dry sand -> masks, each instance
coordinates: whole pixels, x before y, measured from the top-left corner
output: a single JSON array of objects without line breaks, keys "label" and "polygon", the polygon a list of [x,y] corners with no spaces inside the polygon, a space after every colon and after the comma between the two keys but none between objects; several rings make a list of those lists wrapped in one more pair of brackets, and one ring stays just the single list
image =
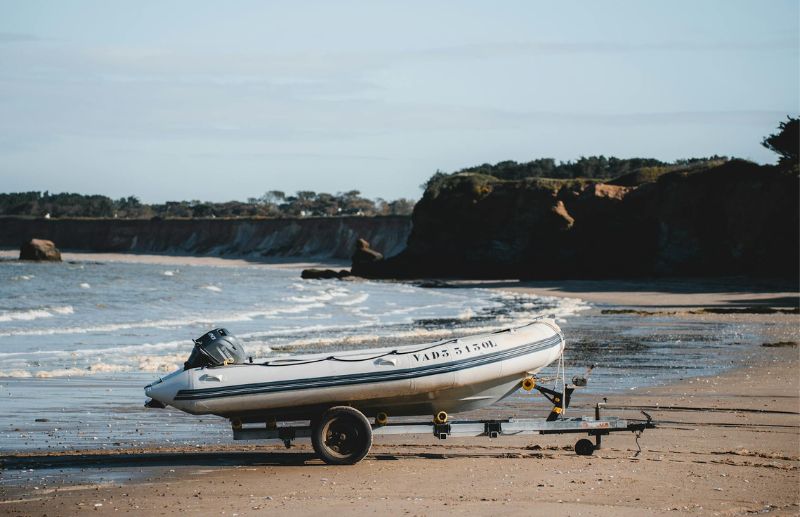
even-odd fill
[{"label": "dry sand", "polygon": [[[315,459],[307,442],[287,451],[281,446],[248,444],[217,447],[212,450],[157,448],[148,450],[86,451],[58,454],[24,453],[1,458],[0,515],[41,515],[106,514],[165,515],[181,512],[203,515],[253,515],[271,513],[286,515],[368,514],[409,515],[658,515],[662,514],[737,515],[752,513],[800,515],[800,380],[797,344],[778,347],[758,347],[760,362],[716,377],[687,379],[676,385],[651,388],[609,398],[607,414],[640,419],[639,408],[648,411],[660,426],[642,435],[640,454],[632,433],[618,433],[604,438],[603,448],[590,457],[576,456],[571,447],[579,436],[532,436],[435,440],[432,436],[378,437],[368,458],[356,466],[330,467]],[[686,318],[721,319],[763,323],[771,340],[797,342],[800,326],[799,314],[709,314],[692,312],[696,307],[797,307],[797,291],[791,287],[724,282],[676,281],[644,282],[483,282],[481,286],[580,298],[601,304],[642,307],[650,311],[668,310]],[[574,416],[591,414],[596,397],[576,396],[570,413]],[[83,254],[67,260],[120,260],[127,256]],[[521,417],[521,407],[503,406],[503,410]],[[186,257],[168,258],[184,265]],[[143,260],[165,260],[164,255]]]},{"label": "dry sand", "polygon": [[[157,264],[171,266],[202,266],[231,267],[261,265],[272,267],[297,269],[310,268],[323,268],[328,267],[338,269],[350,266],[346,261],[327,259],[323,262],[313,261],[299,261],[294,258],[235,257],[225,258],[213,256],[194,256],[163,254],[133,253],[107,253],[72,251],[62,251],[61,255],[64,262],[76,261],[137,263],[142,264]],[[0,250],[0,260],[16,260],[19,256],[19,250]]]}]

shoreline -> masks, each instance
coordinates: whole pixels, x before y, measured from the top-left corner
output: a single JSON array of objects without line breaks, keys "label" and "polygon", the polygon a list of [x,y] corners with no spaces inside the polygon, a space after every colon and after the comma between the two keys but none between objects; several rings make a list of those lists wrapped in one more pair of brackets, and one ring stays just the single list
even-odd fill
[{"label": "shoreline", "polygon": [[[595,304],[628,307],[646,307],[656,309],[686,309],[708,307],[757,307],[800,308],[800,284],[795,280],[765,278],[753,280],[740,277],[667,277],[663,278],[649,278],[581,280],[469,280],[459,279],[446,281],[444,286],[455,288],[484,288],[506,292],[579,299]],[[341,269],[350,267],[348,261],[327,258],[317,261],[310,257],[269,257],[233,256],[229,257],[144,253],[103,253],[74,250],[62,250],[63,262],[81,261],[155,264],[174,266],[262,266],[290,269],[319,268]],[[19,254],[18,249],[0,249],[0,260],[16,260]],[[376,279],[382,281],[413,283],[421,280],[394,280]]]},{"label": "shoreline", "polygon": [[759,307],[800,308],[800,285],[792,281],[777,279],[748,280],[737,277],[711,277],[689,278],[671,278],[641,279],[562,280],[534,281],[523,280],[493,281],[456,281],[452,283],[457,287],[483,287],[515,293],[532,293],[543,296],[577,298],[598,305],[611,305],[623,307],[646,307],[652,310],[665,309],[687,309],[710,307],[736,307],[740,308]]},{"label": "shoreline", "polygon": [[[311,257],[298,257],[294,258],[276,257],[234,256],[228,257],[149,253],[138,253],[134,252],[120,253],[111,253],[89,252],[74,250],[61,250],[62,262],[96,262],[150,264],[173,266],[210,266],[219,267],[260,266],[291,269],[316,268],[338,268],[349,267],[348,261],[326,258],[317,262]],[[12,249],[0,249],[0,260],[14,261],[18,259],[20,251]]]}]

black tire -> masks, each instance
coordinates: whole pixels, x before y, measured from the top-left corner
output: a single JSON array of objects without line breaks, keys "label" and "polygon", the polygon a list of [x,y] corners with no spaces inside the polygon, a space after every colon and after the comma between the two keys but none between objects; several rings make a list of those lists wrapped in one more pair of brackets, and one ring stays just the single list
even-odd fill
[{"label": "black tire", "polygon": [[595,449],[595,447],[591,440],[585,438],[580,440],[575,444],[574,448],[576,455],[587,456],[591,456]]},{"label": "black tire", "polygon": [[360,411],[348,406],[337,406],[329,409],[322,414],[320,418],[316,419],[312,427],[312,444],[316,453],[325,463],[335,465],[351,465],[357,463],[364,458],[371,448],[372,440],[372,429],[368,420]]}]

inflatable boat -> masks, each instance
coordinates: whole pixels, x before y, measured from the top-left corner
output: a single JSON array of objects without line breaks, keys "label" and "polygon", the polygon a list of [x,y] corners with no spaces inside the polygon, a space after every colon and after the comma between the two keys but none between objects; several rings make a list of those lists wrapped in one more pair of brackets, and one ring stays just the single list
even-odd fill
[{"label": "inflatable boat", "polygon": [[241,343],[225,329],[215,329],[196,341],[192,355],[182,368],[145,387],[145,393],[154,400],[192,414],[211,414],[248,421],[264,421],[265,417],[309,419],[319,413],[321,408],[344,404],[358,409],[368,417],[381,413],[392,415],[435,415],[438,411],[457,412],[480,408],[494,403],[517,390],[523,379],[556,360],[564,349],[564,338],[559,328],[552,320],[539,320],[527,325],[485,334],[420,345],[325,354],[302,354],[251,362],[246,357]]},{"label": "inflatable boat", "polygon": [[[553,320],[541,319],[525,325],[484,334],[411,346],[317,354],[299,354],[260,360],[248,358],[241,343],[225,329],[214,329],[195,341],[194,350],[182,368],[144,387],[149,407],[170,406],[195,415],[212,414],[231,419],[234,428],[242,423],[310,420],[322,434],[318,441],[330,438],[330,423],[338,419],[350,432],[334,433],[339,436],[369,433],[366,417],[373,417],[378,425],[391,416],[433,415],[436,422],[447,422],[447,414],[476,409],[493,404],[532,382],[531,376],[560,357],[566,344],[561,331]],[[317,452],[326,459],[315,442]]]}]

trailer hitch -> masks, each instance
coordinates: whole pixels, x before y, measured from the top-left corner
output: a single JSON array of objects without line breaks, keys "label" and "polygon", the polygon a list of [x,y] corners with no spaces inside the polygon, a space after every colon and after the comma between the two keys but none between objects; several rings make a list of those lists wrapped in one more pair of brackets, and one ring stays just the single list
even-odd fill
[{"label": "trailer hitch", "polygon": [[653,423],[651,415],[644,411],[640,411],[646,418],[646,422],[633,422],[628,424],[628,429],[633,432],[638,432],[640,436],[642,432],[646,429],[651,429],[656,428],[656,425]]},{"label": "trailer hitch", "polygon": [[535,384],[534,388],[539,392],[554,405],[550,413],[546,419],[546,421],[551,422],[557,420],[569,406],[572,394],[575,389],[573,386],[566,386],[564,393]]}]

